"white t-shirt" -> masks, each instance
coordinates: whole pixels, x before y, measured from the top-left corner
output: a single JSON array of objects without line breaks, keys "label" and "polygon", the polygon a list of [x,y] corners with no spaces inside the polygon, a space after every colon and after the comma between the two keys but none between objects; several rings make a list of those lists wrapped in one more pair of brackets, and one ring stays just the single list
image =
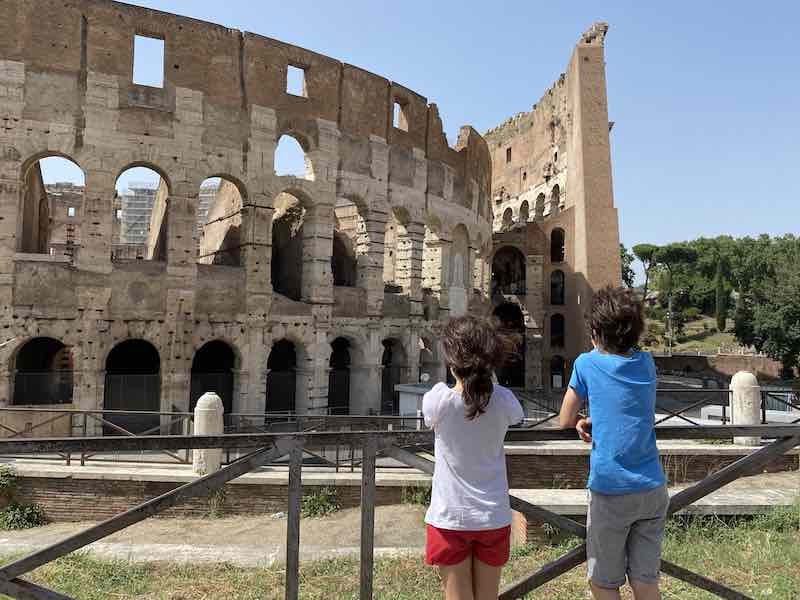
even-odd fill
[{"label": "white t-shirt", "polygon": [[443,383],[439,383],[423,397],[423,415],[427,426],[434,429],[436,462],[433,478],[431,503],[425,518],[426,523],[442,529],[469,531],[496,529],[508,526],[512,522],[504,449],[504,439],[508,427],[523,421],[524,413],[519,402],[510,390],[495,384],[486,412],[469,421],[465,415],[466,409],[461,393],[454,391]]}]

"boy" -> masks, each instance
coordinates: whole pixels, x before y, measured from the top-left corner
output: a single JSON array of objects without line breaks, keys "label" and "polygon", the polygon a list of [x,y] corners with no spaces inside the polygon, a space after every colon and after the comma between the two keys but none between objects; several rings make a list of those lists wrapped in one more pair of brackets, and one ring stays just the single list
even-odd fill
[{"label": "boy", "polygon": [[[589,323],[594,350],[577,357],[560,414],[562,428],[576,427],[583,441],[592,443],[590,465],[587,545],[588,573],[594,598],[598,600],[616,600],[620,598],[619,588],[628,580],[637,600],[659,600],[660,594],[658,584],[662,543],[669,498],[656,444],[655,427],[656,372],[652,355],[633,350],[644,328],[643,310],[630,289],[605,287],[596,294],[592,302]],[[587,401],[589,405],[590,418],[580,418],[578,412],[582,404]]]}]

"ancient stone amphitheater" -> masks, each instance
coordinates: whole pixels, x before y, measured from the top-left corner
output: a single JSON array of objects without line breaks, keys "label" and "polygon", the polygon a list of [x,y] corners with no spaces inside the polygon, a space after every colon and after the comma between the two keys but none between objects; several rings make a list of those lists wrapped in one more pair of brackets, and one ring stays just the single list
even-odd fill
[{"label": "ancient stone amphitheater", "polygon": [[[396,383],[446,376],[435,334],[443,319],[468,311],[512,315],[526,339],[523,388],[551,387],[549,338],[551,259],[547,240],[557,227],[562,251],[562,318],[575,316],[593,287],[619,279],[616,214],[612,201],[603,55],[604,30],[587,32],[577,46],[568,71],[533,112],[519,115],[485,137],[463,126],[454,147],[448,145],[436,105],[414,91],[359,68],[290,44],[200,21],[106,0],[4,0],[0,6],[0,263],[0,405],[69,405],[83,409],[187,411],[203,390],[219,391],[229,412],[396,413]],[[163,44],[163,67],[160,86],[134,82],[135,41],[143,37]],[[40,164],[48,156],[69,159],[83,171],[83,188],[44,186]],[[140,204],[117,193],[117,179],[134,166],[153,169],[161,181]],[[303,150],[306,170],[298,175],[275,174],[275,149],[292,138]],[[556,180],[562,190],[547,208],[519,209],[534,188],[550,194]],[[575,330],[561,343],[561,378],[585,339]],[[302,87],[290,90],[289,72],[301,79]],[[498,252],[500,261],[492,284],[492,262]],[[210,193],[204,182],[217,181]]]}]

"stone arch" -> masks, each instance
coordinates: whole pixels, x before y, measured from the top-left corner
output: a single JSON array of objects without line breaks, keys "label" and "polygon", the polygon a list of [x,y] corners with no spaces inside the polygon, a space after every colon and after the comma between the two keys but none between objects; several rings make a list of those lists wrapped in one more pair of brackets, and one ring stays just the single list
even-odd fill
[{"label": "stone arch", "polygon": [[171,185],[165,172],[154,164],[143,162],[133,162],[120,170],[115,182],[115,196],[113,200],[112,235],[112,261],[132,260],[150,260],[166,262],[167,256]]},{"label": "stone arch", "polygon": [[508,230],[513,224],[513,210],[509,207],[503,212],[501,225],[503,230]]},{"label": "stone arch", "polygon": [[492,293],[509,294],[524,294],[526,290],[526,262],[524,254],[517,248],[513,246],[502,246],[494,255],[492,263]]},{"label": "stone arch", "polygon": [[565,319],[563,315],[559,313],[556,313],[550,316],[550,348],[564,348],[565,346],[566,333],[565,326]]},{"label": "stone arch", "polygon": [[524,224],[528,222],[529,218],[529,204],[527,200],[526,200],[521,203],[519,214],[519,222]]},{"label": "stone arch", "polygon": [[382,368],[381,389],[381,414],[397,414],[399,410],[399,396],[394,387],[403,381],[408,369],[407,354],[401,341],[395,337],[390,337],[382,340],[383,351],[381,361]]},{"label": "stone arch", "polygon": [[69,404],[73,398],[73,380],[74,364],[72,352],[69,347],[59,340],[51,337],[34,337],[25,341],[16,348],[9,362],[9,369],[12,376],[11,405],[46,405]]},{"label": "stone arch", "polygon": [[525,386],[525,334],[524,313],[518,304],[511,302],[503,302],[494,309],[493,316],[498,319],[503,329],[519,337],[519,347],[516,353],[510,357],[502,367],[497,370],[496,375],[499,383],[507,387],[515,387],[520,388]]},{"label": "stone arch", "polygon": [[310,202],[306,195],[295,191],[286,191],[278,194],[273,204],[274,208],[272,224],[272,247],[271,274],[273,291],[296,301],[301,300],[302,295],[304,228],[304,223]]},{"label": "stone arch", "polygon": [[553,186],[551,191],[550,202],[550,215],[554,216],[560,213],[560,198],[561,194],[560,190],[560,186],[557,184]]},{"label": "stone arch", "polygon": [[331,265],[334,286],[357,287],[366,287],[364,282],[359,283],[359,273],[368,254],[370,242],[365,220],[366,208],[362,198],[350,195],[350,197],[338,197],[334,209],[334,226]]},{"label": "stone arch", "polygon": [[311,147],[307,137],[297,131],[288,131],[283,133],[278,138],[274,158],[274,174],[279,177],[288,176],[313,181],[315,177],[313,165],[310,157]]},{"label": "stone arch", "polygon": [[298,402],[304,400],[304,378],[298,376],[298,371],[305,362],[305,351],[301,341],[291,334],[287,335],[273,341],[267,361],[266,396],[265,410],[267,414],[276,413],[291,414],[296,412]]},{"label": "stone arch", "polygon": [[228,175],[218,174],[207,178],[200,184],[196,214],[197,263],[233,266],[242,266],[242,251],[246,240],[242,239],[242,224],[243,208],[247,201],[246,187],[241,181]]},{"label": "stone arch", "polygon": [[17,251],[22,253],[64,256],[72,263],[81,243],[83,204],[85,189],[85,171],[75,159],[59,151],[43,151],[32,156],[23,162],[20,172],[20,182],[16,229]]},{"label": "stone arch", "polygon": [[[158,428],[160,423],[159,419],[161,387],[160,354],[154,345],[142,339],[127,339],[116,344],[110,351],[105,360],[104,411],[146,411],[156,414],[146,415],[139,415],[105,414],[104,419],[130,432],[138,434]],[[109,434],[123,433],[113,427],[105,426],[104,431]]]},{"label": "stone arch", "polygon": [[544,217],[545,210],[546,206],[546,199],[544,193],[540,193],[537,197],[535,202],[534,209],[534,219],[537,221],[541,221]]},{"label": "stone arch", "polygon": [[550,262],[556,264],[565,262],[566,245],[565,232],[562,228],[554,228],[550,234]]},{"label": "stone arch", "polygon": [[191,370],[190,393],[190,411],[194,410],[198,399],[206,392],[215,392],[222,400],[225,414],[233,413],[235,404],[235,373],[240,363],[240,357],[231,344],[219,339],[215,339],[207,342],[197,349],[193,358]]},{"label": "stone arch", "polygon": [[565,304],[565,275],[563,271],[559,269],[552,271],[550,278],[550,304],[559,306]]}]

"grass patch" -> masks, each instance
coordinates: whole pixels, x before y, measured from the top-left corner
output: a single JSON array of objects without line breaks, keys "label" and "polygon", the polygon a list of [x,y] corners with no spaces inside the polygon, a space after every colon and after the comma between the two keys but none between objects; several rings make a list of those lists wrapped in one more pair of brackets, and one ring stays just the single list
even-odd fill
[{"label": "grass patch", "polygon": [[336,495],[336,489],[325,487],[303,496],[301,506],[301,516],[304,518],[317,518],[329,515],[339,510],[340,508]]},{"label": "grass patch", "polygon": [[[780,600],[800,599],[800,509],[800,505],[755,518],[726,521],[712,518],[688,517],[670,521],[665,543],[665,558],[724,583],[752,597]],[[32,580],[83,600],[115,599],[186,600],[234,598],[238,600],[283,599],[285,574],[280,566],[263,569],[248,569],[223,565],[134,564],[124,561],[101,561],[83,553],[59,560],[34,572]],[[441,598],[438,579],[434,571],[424,566],[420,555],[375,560],[375,598],[390,600],[429,600]],[[305,600],[358,599],[359,563],[357,557],[303,563],[301,570],[301,597]],[[506,583],[531,573],[576,545],[574,540],[567,544],[532,543],[513,551],[511,561],[502,576]],[[528,597],[568,600],[586,597],[585,567],[581,567],[549,584]],[[713,596],[665,576],[662,587],[665,600],[711,600]]]}]

